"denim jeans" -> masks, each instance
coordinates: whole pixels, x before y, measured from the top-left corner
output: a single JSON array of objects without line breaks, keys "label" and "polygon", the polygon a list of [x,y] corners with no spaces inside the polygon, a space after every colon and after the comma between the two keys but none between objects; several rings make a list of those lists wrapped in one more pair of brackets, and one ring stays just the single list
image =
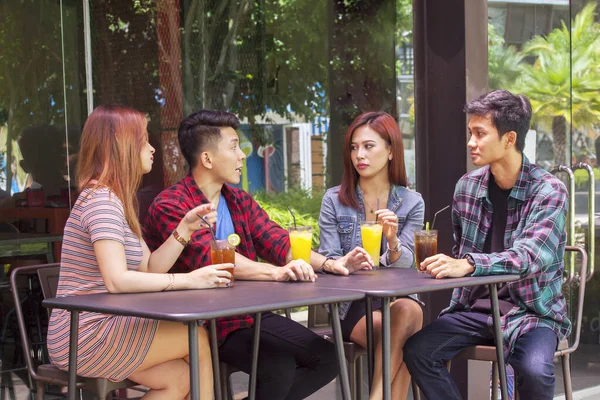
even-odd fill
[{"label": "denim jeans", "polygon": [[[473,312],[456,312],[441,316],[411,337],[404,346],[404,360],[412,376],[428,400],[443,399],[461,399],[458,389],[450,374],[445,367],[445,361],[452,360],[463,348],[475,345],[494,345],[494,337],[492,331],[487,324],[488,314]],[[521,336],[517,341],[513,351],[506,360],[513,368],[518,377],[517,390],[522,399],[553,399],[555,381],[553,359],[558,341],[556,333],[547,328],[538,328]]]}]

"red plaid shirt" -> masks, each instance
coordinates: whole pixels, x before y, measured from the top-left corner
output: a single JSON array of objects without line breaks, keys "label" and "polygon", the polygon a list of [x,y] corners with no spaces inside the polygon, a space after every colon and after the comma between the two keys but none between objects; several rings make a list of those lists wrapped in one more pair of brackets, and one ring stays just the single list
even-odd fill
[{"label": "red plaid shirt", "polygon": [[[242,190],[224,185],[222,191],[230,212],[235,231],[241,237],[241,242],[235,251],[254,261],[259,257],[275,265],[284,265],[290,246],[288,232],[269,219],[268,215],[248,193]],[[187,212],[198,205],[208,203],[208,199],[198,187],[192,176],[189,172],[184,179],[159,194],[149,208],[143,229],[144,237],[150,249],[154,250],[167,240]],[[193,234],[190,243],[184,250],[170,271],[184,273],[211,264],[210,247],[211,233],[205,229]],[[248,315],[235,317],[221,318],[217,319],[218,340],[222,342],[228,334],[238,329],[252,326],[253,318]]]}]

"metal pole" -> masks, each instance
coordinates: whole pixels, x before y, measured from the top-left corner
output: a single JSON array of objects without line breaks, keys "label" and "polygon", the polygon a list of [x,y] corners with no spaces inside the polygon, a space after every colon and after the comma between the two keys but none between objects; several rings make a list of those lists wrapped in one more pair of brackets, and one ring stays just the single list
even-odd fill
[{"label": "metal pole", "polygon": [[210,344],[211,350],[213,370],[215,393],[215,400],[222,400],[221,382],[220,373],[220,365],[218,351],[217,337],[216,324],[216,320],[215,319],[209,321]]},{"label": "metal pole", "polygon": [[339,315],[339,303],[333,303],[330,305],[331,309],[331,314],[333,332],[337,356],[338,358],[340,380],[342,396],[342,400],[351,400],[349,380],[345,355]]},{"label": "metal pole", "polygon": [[367,343],[367,355],[368,369],[369,387],[370,391],[372,386],[373,381],[374,367],[374,353],[373,330],[372,302],[372,297],[366,297],[366,305]]},{"label": "metal pole", "polygon": [[249,400],[255,400],[256,385],[256,381],[258,364],[258,360],[260,337],[261,323],[262,313],[256,313],[254,320],[254,335],[253,339],[252,360],[252,364],[250,377],[249,388]]},{"label": "metal pole", "polygon": [[583,169],[587,171],[589,176],[588,185],[588,233],[587,252],[589,256],[588,259],[588,266],[587,281],[591,279],[595,269],[595,176],[593,168],[589,164],[583,163],[579,163],[573,166],[573,170],[579,169]]},{"label": "metal pole", "polygon": [[[497,285],[495,284],[490,284],[489,289],[492,306],[492,313],[496,346],[497,360],[498,365],[501,389],[501,398],[504,400],[508,400],[507,381],[506,371],[504,359],[504,350],[499,308],[498,300]],[[493,382],[494,386],[497,382]]]},{"label": "metal pole", "polygon": [[79,311],[71,311],[70,338],[69,361],[68,395],[68,400],[76,400],[77,361],[78,333],[79,315]]},{"label": "metal pole", "polygon": [[198,329],[195,321],[190,321],[188,324],[188,332],[190,369],[190,381],[191,385],[190,396],[191,400],[199,400],[199,386],[198,343]]},{"label": "metal pole", "polygon": [[383,298],[382,317],[382,368],[383,400],[391,400],[391,378],[390,367],[391,363],[390,354],[390,350],[391,346],[390,341],[390,307],[391,299],[388,297]]},{"label": "metal pole", "polygon": [[93,92],[93,80],[92,59],[91,36],[90,9],[89,0],[83,0],[83,11],[84,33],[84,55],[85,63],[86,85],[86,92],[88,115],[94,110]]}]

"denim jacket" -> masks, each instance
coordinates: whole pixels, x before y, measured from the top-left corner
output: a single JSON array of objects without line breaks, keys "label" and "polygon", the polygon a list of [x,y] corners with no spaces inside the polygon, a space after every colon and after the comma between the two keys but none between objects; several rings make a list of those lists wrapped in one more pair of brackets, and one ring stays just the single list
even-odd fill
[{"label": "denim jacket", "polygon": [[[362,246],[360,223],[365,220],[365,213],[363,195],[361,189],[357,186],[357,191],[359,210],[343,205],[339,200],[340,185],[327,190],[323,198],[319,217],[320,239],[319,253],[327,257],[338,258],[348,253],[357,246]],[[414,264],[414,231],[422,229],[424,217],[424,203],[420,194],[401,186],[392,186],[388,199],[387,208],[398,216],[398,237],[401,244],[402,253],[398,260],[392,263],[388,260],[387,239],[383,235],[382,242],[382,250],[385,250],[380,259],[380,267],[409,268]],[[344,319],[352,302],[344,302],[340,308],[340,318]],[[414,295],[409,296],[418,301],[418,297]]]}]

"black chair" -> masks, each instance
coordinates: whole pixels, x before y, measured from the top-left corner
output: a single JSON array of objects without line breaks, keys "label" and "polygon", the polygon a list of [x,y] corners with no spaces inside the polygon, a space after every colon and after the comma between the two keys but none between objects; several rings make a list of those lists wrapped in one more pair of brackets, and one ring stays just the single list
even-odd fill
[{"label": "black chair", "polygon": [[[587,253],[585,249],[577,246],[567,246],[564,252],[577,252],[581,255],[578,281],[579,285],[576,320],[572,332],[571,336],[574,336],[573,343],[569,346],[569,338],[560,341],[555,352],[555,358],[559,357],[561,361],[563,373],[565,396],[566,400],[572,400],[572,386],[570,368],[570,354],[576,350],[579,344],[583,311],[587,271]],[[498,366],[496,362],[496,348],[493,346],[472,346],[465,349],[455,358],[459,358],[482,361],[492,362],[492,390],[491,399],[498,399],[498,378],[499,380]],[[515,394],[517,389],[516,381],[517,377],[515,375]],[[450,362],[448,362],[446,367],[450,368]],[[518,394],[516,394],[514,399],[518,399]]]},{"label": "black chair", "polygon": [[[10,285],[15,305],[15,309],[24,357],[28,373],[31,379],[35,380],[37,385],[36,400],[43,400],[44,398],[46,384],[50,384],[64,387],[68,386],[68,373],[59,369],[52,364],[43,364],[39,365],[33,355],[29,336],[19,296],[18,277],[22,275],[38,275],[41,285],[44,298],[56,294],[59,274],[59,263],[28,266],[15,268],[11,274]],[[138,384],[129,380],[118,382],[112,382],[106,379],[78,377],[76,387],[80,390],[89,390],[95,392],[100,399],[108,399],[113,390],[132,387]],[[29,387],[33,390],[31,382]]]}]

